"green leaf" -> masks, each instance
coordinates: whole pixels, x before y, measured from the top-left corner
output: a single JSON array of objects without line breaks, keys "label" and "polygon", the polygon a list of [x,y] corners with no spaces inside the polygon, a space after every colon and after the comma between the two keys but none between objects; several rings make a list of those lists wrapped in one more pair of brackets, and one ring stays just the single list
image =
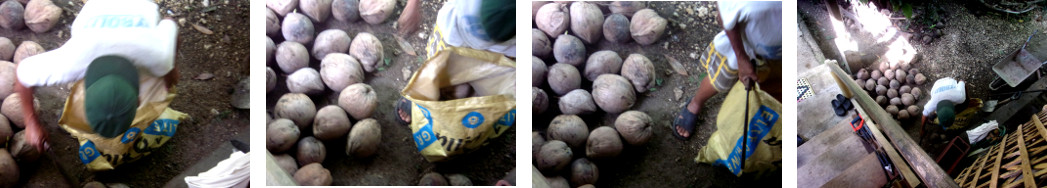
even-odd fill
[{"label": "green leaf", "polygon": [[391,58],[384,58],[384,63],[387,67],[389,65],[391,60],[389,59]]},{"label": "green leaf", "polygon": [[657,88],[649,88],[649,91],[653,92],[657,90]]},{"label": "green leaf", "polygon": [[377,70],[380,71],[384,71],[385,69],[385,67],[378,67]]},{"label": "green leaf", "polygon": [[907,19],[912,19],[913,9],[911,5],[912,4],[904,4],[902,7],[903,14],[904,14]]},{"label": "green leaf", "polygon": [[657,86],[661,86],[663,82],[663,79],[659,78],[656,79],[656,84]]}]

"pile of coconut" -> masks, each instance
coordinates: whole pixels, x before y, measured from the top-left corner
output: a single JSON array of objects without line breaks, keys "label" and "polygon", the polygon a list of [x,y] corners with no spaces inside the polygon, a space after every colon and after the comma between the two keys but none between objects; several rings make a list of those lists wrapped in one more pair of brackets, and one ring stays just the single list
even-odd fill
[{"label": "pile of coconut", "polygon": [[[336,157],[366,158],[375,155],[381,141],[382,122],[372,118],[378,104],[376,91],[368,84],[363,83],[367,74],[375,72],[384,59],[383,45],[375,34],[363,32],[352,35],[338,28],[317,32],[313,24],[322,24],[327,21],[337,21],[355,23],[362,20],[368,24],[382,24],[390,17],[396,5],[396,0],[266,0],[267,66],[266,73],[267,79],[266,86],[267,95],[281,96],[274,108],[268,110],[272,117],[267,120],[266,147],[272,153],[283,170],[291,174],[299,185],[332,185],[331,172],[321,165],[328,155],[324,142],[346,142],[345,154]],[[338,94],[337,100],[329,104],[316,104],[309,96],[324,95],[328,90]],[[278,84],[286,85],[288,93],[273,93]],[[320,61],[319,66],[309,66],[314,59]]]},{"label": "pile of coconut", "polygon": [[[652,138],[652,119],[646,113],[630,109],[634,106],[638,93],[644,93],[655,86],[655,68],[651,61],[642,54],[630,54],[623,59],[619,53],[607,50],[594,52],[587,57],[586,44],[596,44],[603,38],[616,43],[628,43],[632,40],[641,45],[651,44],[658,40],[665,30],[666,20],[647,7],[644,2],[617,2],[598,4],[591,2],[533,2],[534,18],[537,28],[532,29],[533,42],[532,71],[532,90],[533,114],[537,116],[548,112],[550,97],[559,98],[557,106],[561,114],[546,114],[556,116],[544,131],[532,131],[533,163],[553,187],[582,187],[595,185],[599,176],[597,165],[592,161],[612,159],[619,155],[625,146],[642,147]],[[598,115],[598,111],[606,112],[605,116],[618,116],[611,126],[589,126],[580,116]],[[583,79],[592,81],[591,90],[582,89]],[[607,6],[610,14],[606,17],[600,6]],[[556,61],[549,65],[543,59]]]},{"label": "pile of coconut", "polygon": [[859,86],[866,90],[870,96],[890,114],[897,119],[902,120],[920,116],[921,110],[917,103],[924,94],[920,87],[925,83],[927,78],[917,69],[906,62],[896,63],[880,62],[877,69],[870,71],[866,68],[861,68],[858,72],[854,74],[854,79]]},{"label": "pile of coconut", "polygon": [[43,33],[48,31],[54,27],[61,18],[62,9],[54,4],[51,0],[6,0],[0,4],[0,27],[11,30],[19,30],[27,28],[36,33]]}]

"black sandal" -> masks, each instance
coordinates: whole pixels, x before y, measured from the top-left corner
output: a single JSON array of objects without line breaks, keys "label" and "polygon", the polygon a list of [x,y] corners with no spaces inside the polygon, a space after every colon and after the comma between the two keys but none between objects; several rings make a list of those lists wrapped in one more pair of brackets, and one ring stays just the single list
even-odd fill
[{"label": "black sandal", "polygon": [[[411,107],[412,103],[408,100],[405,98],[401,97],[398,101],[394,110],[394,114],[396,115],[396,120],[402,125],[409,125],[411,120]],[[404,115],[408,118],[407,119],[403,119]]]},{"label": "black sandal", "polygon": [[697,121],[698,115],[690,112],[687,108],[691,101],[690,98],[681,110],[676,117],[671,127],[673,135],[678,139],[682,140],[686,140],[690,137],[684,137],[677,132],[677,127],[681,126],[690,133],[693,134]]}]

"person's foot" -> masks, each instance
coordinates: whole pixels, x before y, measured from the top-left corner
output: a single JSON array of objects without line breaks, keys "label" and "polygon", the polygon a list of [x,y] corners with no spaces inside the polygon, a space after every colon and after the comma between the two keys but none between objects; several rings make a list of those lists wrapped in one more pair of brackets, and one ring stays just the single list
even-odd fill
[{"label": "person's foot", "polygon": [[401,99],[397,102],[395,111],[398,117],[397,121],[403,125],[409,125],[411,121],[411,102],[405,98],[401,97]]},{"label": "person's foot", "polygon": [[675,131],[674,134],[678,139],[685,140],[689,138],[696,125],[697,115],[700,110],[698,104],[692,104],[690,99],[685,106],[677,115],[672,125]]}]

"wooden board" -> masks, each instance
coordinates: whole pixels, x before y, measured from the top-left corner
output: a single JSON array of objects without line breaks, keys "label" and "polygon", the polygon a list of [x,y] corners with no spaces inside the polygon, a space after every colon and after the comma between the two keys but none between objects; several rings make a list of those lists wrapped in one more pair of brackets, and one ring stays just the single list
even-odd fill
[{"label": "wooden board", "polygon": [[[874,158],[876,154],[863,145],[861,138],[852,132],[850,126],[845,123],[840,123],[830,129],[815,137],[808,143],[801,146],[797,151],[798,167],[797,174],[804,174],[798,177],[797,183],[798,187],[823,187],[828,182],[841,176],[852,173],[851,171],[857,170],[861,171],[878,170],[882,177],[883,171],[879,166],[878,161],[876,165],[856,167],[865,158],[871,154]],[[881,185],[885,182],[881,181]]]},{"label": "wooden board", "polygon": [[855,105],[867,106],[866,112],[870,114],[869,118],[878,123],[879,127],[888,141],[883,143],[891,143],[898,151],[904,159],[903,161],[907,163],[917,175],[922,184],[928,187],[959,187],[956,183],[912,138],[908,136],[907,132],[899,126],[897,122],[891,118],[889,114],[877,105],[875,101],[863,91],[860,88],[836,63],[830,63],[833,74],[846,97],[852,98],[858,103]]},{"label": "wooden board", "polygon": [[826,183],[820,187],[835,188],[876,188],[883,187],[887,182],[887,178],[886,178],[875,153],[871,153],[866,155],[860,160],[856,162],[850,168],[846,170],[838,176]]}]

